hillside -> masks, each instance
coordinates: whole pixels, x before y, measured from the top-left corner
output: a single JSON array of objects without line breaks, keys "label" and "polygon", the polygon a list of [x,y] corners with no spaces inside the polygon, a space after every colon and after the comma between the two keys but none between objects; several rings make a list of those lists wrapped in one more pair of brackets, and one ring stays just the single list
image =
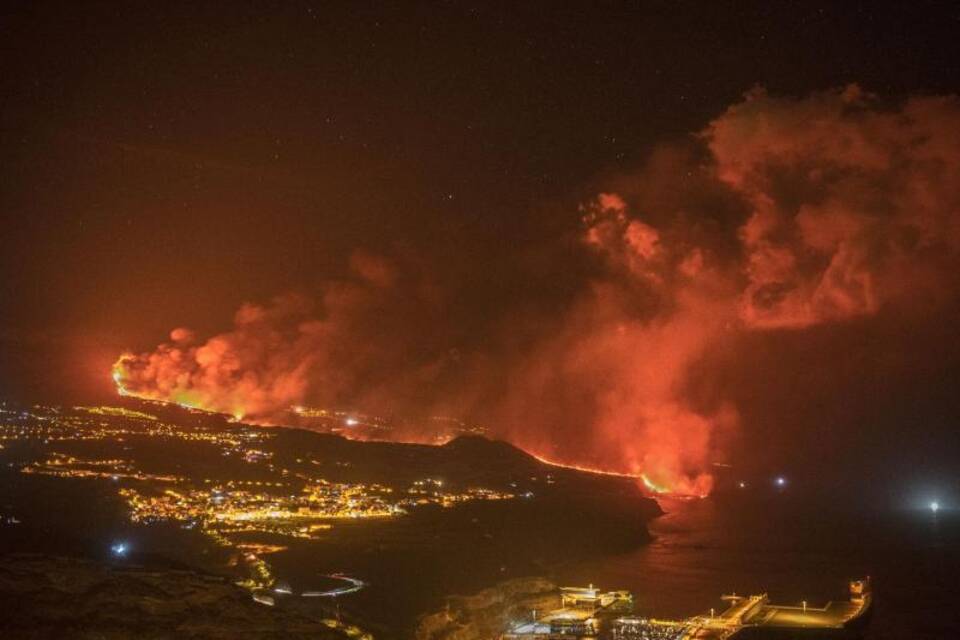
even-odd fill
[{"label": "hillside", "polygon": [[14,554],[0,558],[0,636],[25,640],[55,639],[140,640],[190,639],[201,640],[231,640],[237,638],[264,640],[334,639],[344,637],[319,620],[254,603],[249,594],[220,577],[187,570],[156,567],[116,566],[84,559],[28,554]]}]

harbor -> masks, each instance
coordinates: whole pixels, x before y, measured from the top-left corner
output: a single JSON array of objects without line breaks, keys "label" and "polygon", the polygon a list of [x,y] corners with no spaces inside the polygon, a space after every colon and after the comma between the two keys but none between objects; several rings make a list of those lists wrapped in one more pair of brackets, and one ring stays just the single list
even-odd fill
[{"label": "harbor", "polygon": [[712,608],[708,614],[673,620],[632,615],[634,602],[632,594],[626,591],[603,592],[591,585],[585,588],[565,587],[559,590],[559,608],[543,612],[531,611],[529,619],[511,623],[501,636],[501,640],[570,640],[574,638],[607,638],[615,640],[743,640],[796,637],[823,638],[856,638],[868,620],[873,602],[869,578],[848,582],[849,596],[847,600],[831,601],[819,608],[804,601],[796,605],[772,604],[767,593],[747,596],[726,595],[721,598],[727,605],[720,613]]}]

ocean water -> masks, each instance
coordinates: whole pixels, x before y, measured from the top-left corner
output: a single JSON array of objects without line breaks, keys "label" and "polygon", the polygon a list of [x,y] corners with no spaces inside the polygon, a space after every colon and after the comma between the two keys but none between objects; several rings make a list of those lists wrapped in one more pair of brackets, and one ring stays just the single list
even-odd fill
[{"label": "ocean water", "polygon": [[847,581],[866,576],[873,578],[875,604],[866,639],[960,639],[960,513],[941,510],[935,517],[928,511],[849,509],[839,499],[759,492],[754,495],[720,495],[701,500],[663,500],[665,514],[649,523],[653,541],[611,546],[571,512],[563,546],[556,545],[559,534],[555,526],[539,528],[527,521],[518,531],[513,517],[494,527],[481,511],[495,512],[489,504],[445,513],[443,519],[410,518],[375,526],[361,524],[332,536],[328,544],[295,545],[270,559],[278,573],[299,589],[309,588],[320,574],[339,570],[367,581],[368,588],[342,599],[343,607],[371,623],[381,637],[409,637],[419,612],[440,610],[444,595],[469,594],[508,578],[533,575],[547,577],[559,584],[631,590],[639,613],[658,617],[677,618],[723,610],[722,594],[768,593],[774,603],[819,606],[848,597]]},{"label": "ocean water", "polygon": [[[627,589],[634,592],[637,612],[660,617],[683,617],[724,609],[721,594],[769,593],[774,603],[822,605],[828,600],[847,598],[846,581],[868,575],[873,579],[875,606],[866,637],[871,640],[914,639],[960,640],[960,511],[858,509],[846,498],[757,491],[753,493],[717,495],[703,500],[666,500],[660,503],[666,514],[649,522],[652,540],[570,509],[558,522],[554,508],[541,518],[535,503],[471,504],[453,510],[428,510],[386,522],[339,523],[322,542],[282,541],[290,550],[267,557],[279,577],[299,590],[316,589],[330,581],[322,576],[340,571],[368,582],[368,588],[340,599],[345,614],[368,623],[379,638],[409,638],[420,613],[440,610],[446,595],[472,593],[514,576],[544,576],[562,585],[594,584],[603,589]],[[0,473],[0,502],[27,524],[0,529],[0,551],[26,550],[109,558],[108,548],[115,540],[126,540],[137,552],[214,570],[224,561],[200,534],[171,525],[131,526],[112,484]],[[281,604],[306,608],[306,613],[331,604],[323,599],[295,598]]]},{"label": "ocean water", "polygon": [[565,584],[594,584],[605,589],[628,589],[634,592],[637,612],[663,617],[682,617],[724,609],[720,594],[769,593],[774,603],[822,605],[831,599],[846,599],[846,580],[869,575],[873,581],[875,604],[866,639],[960,639],[960,513],[942,510],[935,515],[928,510],[867,510],[852,508],[840,500],[774,494],[717,496],[702,500],[664,500],[661,505],[667,513],[650,524],[655,540],[628,553],[612,553],[598,560],[558,567],[553,577]]}]

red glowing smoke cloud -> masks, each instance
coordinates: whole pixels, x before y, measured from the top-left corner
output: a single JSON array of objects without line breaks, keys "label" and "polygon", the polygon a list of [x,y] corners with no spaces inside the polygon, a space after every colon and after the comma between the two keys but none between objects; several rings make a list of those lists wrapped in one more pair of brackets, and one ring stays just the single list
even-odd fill
[{"label": "red glowing smoke cloud", "polygon": [[[510,382],[510,437],[520,445],[559,462],[581,464],[634,475],[645,474],[653,482],[677,492],[699,495],[709,493],[713,482],[707,471],[718,429],[732,427],[737,420],[733,407],[718,405],[708,410],[694,408],[686,398],[686,377],[690,367],[714,341],[720,340],[735,318],[735,307],[729,303],[735,293],[724,274],[706,257],[703,249],[666,239],[654,227],[630,215],[623,199],[613,194],[603,194],[585,210],[585,244],[603,260],[603,276],[592,283],[564,319],[561,329],[544,340],[516,370]],[[563,415],[581,421],[580,428],[558,433],[542,425],[564,421]]]},{"label": "red glowing smoke cloud", "polygon": [[703,133],[714,159],[716,176],[749,203],[751,214],[738,232],[743,245],[747,281],[740,309],[744,321],[752,327],[800,327],[875,313],[885,303],[908,294],[917,287],[937,286],[927,268],[942,252],[955,253],[960,237],[960,105],[956,98],[911,98],[898,110],[876,109],[876,100],[853,85],[846,89],[815,95],[805,100],[776,99],[757,89],[713,122]]},{"label": "red glowing smoke cloud", "polygon": [[[267,305],[244,304],[235,315],[233,329],[199,342],[193,332],[184,328],[173,329],[170,340],[148,353],[123,355],[114,366],[114,377],[122,393],[148,399],[170,401],[268,424],[281,417],[293,406],[303,404],[307,397],[326,406],[337,406],[358,400],[360,388],[366,398],[382,394],[394,398],[404,395],[410,387],[428,383],[436,364],[427,362],[415,367],[405,349],[410,345],[386,320],[413,306],[422,311],[436,306],[428,288],[418,281],[413,294],[399,284],[391,262],[364,252],[355,252],[350,258],[351,278],[327,284],[319,301],[296,295],[280,296]],[[403,367],[408,375],[397,383],[393,375]]]},{"label": "red glowing smoke cloud", "polygon": [[[724,458],[724,444],[737,427],[738,411],[722,394],[697,384],[695,370],[707,356],[734,343],[730,337],[749,331],[798,330],[870,316],[921,300],[928,304],[949,295],[960,242],[960,103],[954,98],[918,97],[892,108],[854,86],[798,99],[776,98],[756,89],[715,119],[692,141],[693,153],[664,146],[637,173],[615,179],[615,193],[604,193],[583,207],[579,250],[593,265],[590,273],[567,273],[567,243],[554,251],[557,277],[578,281],[580,293],[562,307],[536,320],[537,338],[516,349],[509,336],[472,347],[466,356],[442,342],[445,297],[434,288],[410,283],[390,261],[360,252],[351,259],[352,281],[330,284],[317,304],[302,298],[282,298],[267,306],[246,305],[237,313],[233,330],[199,343],[188,330],[178,329],[157,350],[120,359],[117,377],[126,393],[266,419],[302,402],[339,403],[376,398],[380,407],[425,398],[426,388],[485,403],[495,432],[550,460],[648,476],[651,481],[682,493],[703,494],[711,490],[710,464]],[[462,376],[455,385],[437,383],[454,360]],[[504,308],[502,326],[511,327],[512,309]]]},{"label": "red glowing smoke cloud", "polygon": [[229,413],[238,417],[268,415],[303,398],[308,383],[306,372],[327,357],[323,347],[325,328],[322,323],[305,319],[306,301],[291,297],[279,299],[270,307],[244,305],[235,315],[233,330],[198,344],[192,331],[184,328],[173,329],[169,343],[160,344],[154,352],[138,355],[124,354],[115,365],[114,372],[122,393],[155,400],[171,401],[188,406]]}]

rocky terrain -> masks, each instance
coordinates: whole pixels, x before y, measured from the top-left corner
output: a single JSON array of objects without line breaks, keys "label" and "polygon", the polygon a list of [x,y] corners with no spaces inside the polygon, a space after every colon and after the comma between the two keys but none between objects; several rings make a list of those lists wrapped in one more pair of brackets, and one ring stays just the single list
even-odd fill
[{"label": "rocky terrain", "polygon": [[532,610],[549,611],[560,607],[560,591],[556,585],[544,578],[521,578],[504,582],[470,596],[456,596],[449,598],[444,610],[421,617],[415,634],[416,640],[484,640],[498,637],[509,620],[529,616]]},{"label": "rocky terrain", "polygon": [[340,638],[346,637],[322,621],[255,603],[249,594],[221,577],[187,570],[112,565],[83,559],[29,554],[12,554],[0,558],[0,637],[22,640],[44,639],[111,640],[219,639],[284,640]]}]

